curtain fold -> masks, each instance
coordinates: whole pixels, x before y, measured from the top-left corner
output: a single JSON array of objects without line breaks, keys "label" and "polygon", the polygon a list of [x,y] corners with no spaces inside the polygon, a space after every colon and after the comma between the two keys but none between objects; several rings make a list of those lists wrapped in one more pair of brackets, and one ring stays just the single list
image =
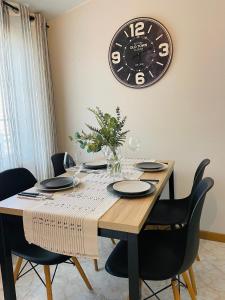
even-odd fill
[{"label": "curtain fold", "polygon": [[0,102],[0,171],[9,168],[21,166],[27,167],[40,179],[46,178],[52,175],[52,168],[50,158],[51,154],[56,152],[56,138],[54,120],[54,111],[52,86],[49,63],[46,29],[46,22],[43,16],[39,14],[35,14],[35,20],[31,23],[29,18],[30,13],[27,7],[19,5],[19,14],[12,13],[0,0]]},{"label": "curtain fold", "polygon": [[47,159],[51,165],[49,158],[48,153],[55,153],[57,149],[56,148],[56,138],[55,114],[53,98],[53,89],[51,77],[49,56],[48,47],[47,33],[46,26],[46,21],[44,17],[40,14],[35,14],[35,21],[34,21],[36,37],[37,45],[37,65],[39,77],[40,89],[42,93],[41,97],[42,101],[41,113],[45,113],[44,121],[42,125],[45,132],[46,133],[44,137],[43,142],[45,146],[47,151],[43,152],[42,155],[44,155],[46,161]]},{"label": "curtain fold", "polygon": [[21,159],[20,152],[18,131],[13,130],[18,126],[16,115],[17,115],[15,100],[15,89],[13,88],[15,85],[15,81],[13,69],[12,64],[12,55],[10,39],[10,26],[9,13],[8,8],[4,6],[2,0],[0,0],[0,169],[4,170],[4,169],[13,167],[20,164]]}]

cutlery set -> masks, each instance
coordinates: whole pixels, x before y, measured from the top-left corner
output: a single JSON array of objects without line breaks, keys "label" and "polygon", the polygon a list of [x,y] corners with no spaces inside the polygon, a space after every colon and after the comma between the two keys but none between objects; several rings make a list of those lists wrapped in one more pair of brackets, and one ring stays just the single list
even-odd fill
[{"label": "cutlery set", "polygon": [[29,199],[31,198],[41,200],[53,200],[54,198],[53,199],[53,194],[35,193],[37,192],[20,192],[22,193],[18,193],[18,198],[25,199]]}]

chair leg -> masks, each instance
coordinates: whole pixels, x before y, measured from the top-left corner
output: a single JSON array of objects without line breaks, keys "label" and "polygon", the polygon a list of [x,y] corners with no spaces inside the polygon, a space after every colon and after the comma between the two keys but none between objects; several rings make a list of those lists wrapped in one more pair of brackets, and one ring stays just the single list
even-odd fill
[{"label": "chair leg", "polygon": [[195,278],[194,272],[192,266],[191,266],[188,271],[189,273],[190,278],[191,282],[195,295],[197,295],[197,290]]},{"label": "chair leg", "polygon": [[53,300],[52,292],[51,279],[50,273],[50,269],[49,265],[44,265],[45,280],[46,284],[47,298],[47,300]]},{"label": "chair leg", "polygon": [[174,298],[174,300],[180,300],[180,294],[178,281],[175,279],[174,279],[171,281]]},{"label": "chair leg", "polygon": [[200,259],[199,253],[196,258],[196,259],[199,263]]},{"label": "chair leg", "polygon": [[94,261],[94,265],[95,271],[99,271],[98,264],[98,263],[97,259],[92,260]]},{"label": "chair leg", "polygon": [[17,281],[20,270],[23,260],[23,258],[19,257],[18,257],[14,271],[14,281],[16,284],[16,280]]},{"label": "chair leg", "polygon": [[76,257],[72,257],[72,260],[74,264],[77,268],[82,278],[89,290],[93,290],[93,289],[84,271]]},{"label": "chair leg", "polygon": [[193,289],[191,283],[187,274],[187,272],[184,272],[182,275],[186,285],[187,285],[188,291],[190,296],[192,300],[196,300],[196,297]]},{"label": "chair leg", "polygon": [[111,240],[114,245],[116,245],[116,243],[114,239],[112,237]]}]

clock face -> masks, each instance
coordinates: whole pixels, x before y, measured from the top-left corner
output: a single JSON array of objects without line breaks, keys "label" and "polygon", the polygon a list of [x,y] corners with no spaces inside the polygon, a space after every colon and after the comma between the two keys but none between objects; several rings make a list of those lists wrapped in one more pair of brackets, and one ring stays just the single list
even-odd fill
[{"label": "clock face", "polygon": [[166,28],[159,22],[151,18],[135,18],[126,23],[117,31],[112,40],[109,51],[109,63],[112,71],[117,80],[128,87],[137,88],[141,88],[149,86],[158,81],[165,73],[169,66],[172,56],[172,42],[169,34]]}]

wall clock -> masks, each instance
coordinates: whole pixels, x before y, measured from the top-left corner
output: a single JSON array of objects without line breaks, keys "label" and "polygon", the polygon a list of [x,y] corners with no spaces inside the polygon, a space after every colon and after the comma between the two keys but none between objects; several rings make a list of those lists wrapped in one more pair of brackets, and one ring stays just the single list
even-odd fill
[{"label": "wall clock", "polygon": [[172,40],[166,28],[159,22],[154,19],[145,17],[136,18],[129,21],[120,27],[112,39],[109,51],[109,63],[112,71],[117,80],[128,87],[137,88],[141,88],[149,86],[158,81],[166,72],[170,64],[172,56]]}]

